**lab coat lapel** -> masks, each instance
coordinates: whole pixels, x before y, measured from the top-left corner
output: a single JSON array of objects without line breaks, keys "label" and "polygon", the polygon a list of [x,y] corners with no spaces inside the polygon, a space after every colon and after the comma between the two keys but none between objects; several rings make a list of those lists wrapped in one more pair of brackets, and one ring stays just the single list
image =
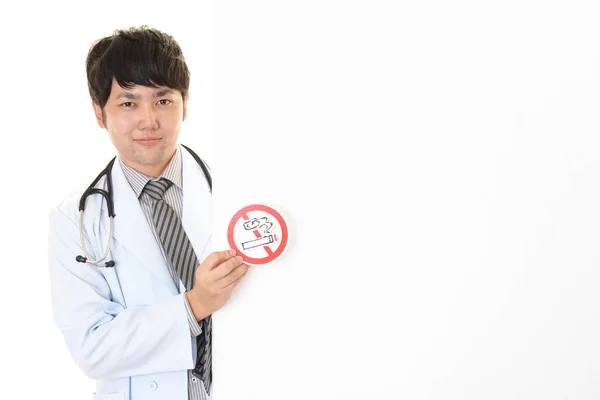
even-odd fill
[{"label": "lab coat lapel", "polygon": [[183,199],[182,222],[189,239],[200,262],[209,255],[212,250],[212,197],[207,180],[200,167],[188,151],[181,147],[183,162]]},{"label": "lab coat lapel", "polygon": [[[123,172],[117,159],[112,170],[114,211],[115,215],[113,236],[115,241],[132,253],[140,261],[143,266],[149,270],[162,282],[166,285],[173,294],[177,294],[177,290],[156,240],[141,207],[141,206]],[[133,268],[136,266],[123,266],[123,268]]]}]

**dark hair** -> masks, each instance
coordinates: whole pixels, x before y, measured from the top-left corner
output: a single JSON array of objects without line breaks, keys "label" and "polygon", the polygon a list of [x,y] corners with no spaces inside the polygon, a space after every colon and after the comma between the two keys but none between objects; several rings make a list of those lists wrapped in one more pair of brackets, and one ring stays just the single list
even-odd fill
[{"label": "dark hair", "polygon": [[181,49],[179,45],[172,36],[144,25],[138,28],[131,28],[127,30],[116,30],[111,36],[107,36],[96,41],[89,50],[86,62],[86,69],[90,96],[95,103],[103,109],[110,95],[113,76],[121,87],[128,88],[136,84],[151,87],[163,86],[179,90],[185,99],[189,89],[190,74]]}]

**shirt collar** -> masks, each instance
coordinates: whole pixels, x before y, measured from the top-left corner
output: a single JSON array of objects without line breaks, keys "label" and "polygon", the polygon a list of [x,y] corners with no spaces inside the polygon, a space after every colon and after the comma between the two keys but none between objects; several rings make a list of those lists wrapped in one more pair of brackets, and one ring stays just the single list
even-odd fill
[{"label": "shirt collar", "polygon": [[151,180],[157,180],[161,178],[165,178],[172,182],[176,186],[182,189],[182,160],[180,148],[181,147],[177,146],[176,152],[163,172],[158,178],[152,178],[134,169],[127,165],[118,157],[122,169],[131,187],[138,198],[139,198],[146,184]]}]

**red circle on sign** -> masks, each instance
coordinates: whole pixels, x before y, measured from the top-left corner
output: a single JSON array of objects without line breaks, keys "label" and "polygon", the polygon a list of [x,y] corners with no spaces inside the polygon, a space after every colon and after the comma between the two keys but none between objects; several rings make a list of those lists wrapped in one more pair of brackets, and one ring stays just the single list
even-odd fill
[{"label": "red circle on sign", "polygon": [[[236,254],[241,256],[244,261],[250,264],[259,265],[268,263],[274,260],[280,256],[287,246],[288,234],[288,228],[282,216],[276,210],[264,205],[254,204],[241,208],[232,218],[229,225],[227,234],[228,242],[231,248],[236,251]],[[272,215],[280,224],[282,231],[281,243],[278,247],[276,251],[264,258],[253,258],[246,255],[236,246],[233,236],[234,228],[238,220],[244,217],[247,213],[253,211],[261,211]]]}]

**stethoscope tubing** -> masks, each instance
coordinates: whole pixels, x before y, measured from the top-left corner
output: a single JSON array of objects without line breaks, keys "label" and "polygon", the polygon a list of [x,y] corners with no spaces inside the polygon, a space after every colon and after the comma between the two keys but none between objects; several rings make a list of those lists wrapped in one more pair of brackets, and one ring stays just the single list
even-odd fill
[{"label": "stethoscope tubing", "polygon": [[[89,258],[85,244],[85,241],[83,235],[83,209],[80,213],[80,238],[82,246],[85,262],[97,266],[109,266],[107,265],[100,265],[99,263],[108,257],[109,251],[110,253],[110,248],[111,240],[109,239],[106,247],[105,252],[102,257],[97,260],[89,260]],[[113,217],[109,216],[110,225],[109,232],[109,237],[112,238],[113,232]]]},{"label": "stethoscope tubing", "polygon": [[[111,244],[113,235],[114,213],[114,204],[112,194],[112,169],[116,156],[109,163],[104,170],[99,174],[85,191],[82,196],[79,203],[79,211],[80,215],[79,222],[79,230],[81,243],[83,252],[83,256],[77,255],[76,261],[84,263],[88,263],[100,267],[114,267],[115,263],[114,260],[101,264],[101,262],[107,258],[110,252]],[[93,194],[99,194],[103,196],[107,205],[110,225],[108,242],[104,253],[102,257],[96,260],[90,260],[85,243],[83,232],[83,214],[87,197]],[[212,192],[212,177],[205,164],[196,153],[186,146],[181,145],[190,153],[201,168],[208,182],[210,191]],[[99,189],[94,187],[104,175],[106,176],[107,190]]]}]

